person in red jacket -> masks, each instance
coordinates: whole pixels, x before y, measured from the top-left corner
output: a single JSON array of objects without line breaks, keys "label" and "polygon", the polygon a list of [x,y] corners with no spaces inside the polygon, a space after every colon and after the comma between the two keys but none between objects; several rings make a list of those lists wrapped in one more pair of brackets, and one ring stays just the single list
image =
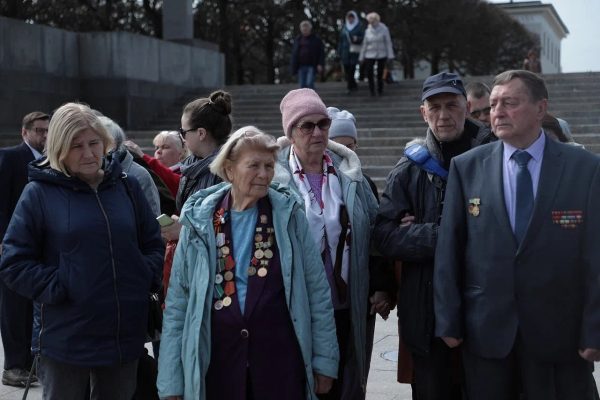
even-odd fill
[{"label": "person in red jacket", "polygon": [[162,131],[157,134],[153,140],[155,148],[154,157],[145,154],[139,146],[130,140],[124,143],[129,150],[137,157],[142,158],[146,163],[164,182],[173,196],[176,196],[181,175],[180,171],[181,161],[187,156],[187,148],[183,139],[178,131]]}]

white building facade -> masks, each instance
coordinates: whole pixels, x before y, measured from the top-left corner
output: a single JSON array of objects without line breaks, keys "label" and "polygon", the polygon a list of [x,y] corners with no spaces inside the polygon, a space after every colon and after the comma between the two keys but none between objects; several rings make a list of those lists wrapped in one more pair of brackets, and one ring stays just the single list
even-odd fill
[{"label": "white building facade", "polygon": [[546,74],[562,72],[561,63],[561,41],[566,37],[569,32],[566,26],[563,22],[552,4],[544,4],[540,1],[526,1],[522,2],[496,3],[496,5],[501,8],[511,16],[522,24],[525,28],[539,37],[539,53],[542,66],[542,72]]}]

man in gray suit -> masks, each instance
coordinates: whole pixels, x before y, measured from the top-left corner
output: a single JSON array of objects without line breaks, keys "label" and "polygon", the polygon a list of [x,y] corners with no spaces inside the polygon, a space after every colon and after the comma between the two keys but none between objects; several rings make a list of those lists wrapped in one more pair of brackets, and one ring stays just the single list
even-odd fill
[{"label": "man in gray suit", "polygon": [[548,95],[543,78],[527,71],[506,71],[495,78],[490,100],[492,129],[501,141],[479,147],[453,159],[450,172],[435,257],[434,279],[435,333],[452,348],[462,344],[468,396],[473,399],[502,400],[515,399],[520,387],[527,400],[566,399],[578,400],[593,399],[596,389],[592,376],[592,361],[600,360],[600,192],[600,159],[584,150],[556,142],[546,137],[541,128],[542,119],[546,112]]}]

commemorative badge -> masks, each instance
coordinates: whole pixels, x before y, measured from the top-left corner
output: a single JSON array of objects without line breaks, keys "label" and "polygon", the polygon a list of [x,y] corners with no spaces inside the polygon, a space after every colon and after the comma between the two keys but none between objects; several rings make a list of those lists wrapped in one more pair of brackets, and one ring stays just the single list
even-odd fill
[{"label": "commemorative badge", "polygon": [[470,198],[469,201],[468,211],[472,216],[477,217],[480,213],[480,207],[479,207],[481,203],[480,198]]},{"label": "commemorative badge", "polygon": [[583,210],[556,210],[552,212],[552,220],[553,224],[557,224],[564,229],[574,229],[580,224],[584,222],[583,214]]}]

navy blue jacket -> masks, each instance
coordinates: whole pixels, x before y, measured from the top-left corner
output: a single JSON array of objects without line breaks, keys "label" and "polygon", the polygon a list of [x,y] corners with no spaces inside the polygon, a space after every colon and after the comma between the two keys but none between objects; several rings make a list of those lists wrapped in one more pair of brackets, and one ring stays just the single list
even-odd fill
[{"label": "navy blue jacket", "polygon": [[350,52],[350,45],[361,45],[365,34],[365,30],[361,23],[359,23],[350,31],[344,26],[340,33],[337,52],[343,65],[357,65],[359,57],[359,52]]},{"label": "navy blue jacket", "polygon": [[[310,61],[308,65],[315,67],[318,65],[325,66],[325,60],[324,45],[321,39],[313,34],[311,34],[307,37],[310,56]],[[291,70],[294,75],[297,74],[299,68],[302,64],[299,58],[300,48],[300,43],[302,38],[302,34],[296,37],[293,45],[291,61]]]},{"label": "navy blue jacket", "polygon": [[132,361],[142,355],[147,323],[148,292],[160,284],[164,248],[158,225],[136,180],[130,177],[125,178],[117,161],[105,162],[105,176],[96,191],[79,179],[70,177],[48,167],[40,167],[38,161],[29,165],[29,181],[15,210],[4,239],[2,258],[0,264],[0,277],[12,289],[38,303],[40,316],[39,343],[41,354],[56,361],[83,366],[100,366]]}]

